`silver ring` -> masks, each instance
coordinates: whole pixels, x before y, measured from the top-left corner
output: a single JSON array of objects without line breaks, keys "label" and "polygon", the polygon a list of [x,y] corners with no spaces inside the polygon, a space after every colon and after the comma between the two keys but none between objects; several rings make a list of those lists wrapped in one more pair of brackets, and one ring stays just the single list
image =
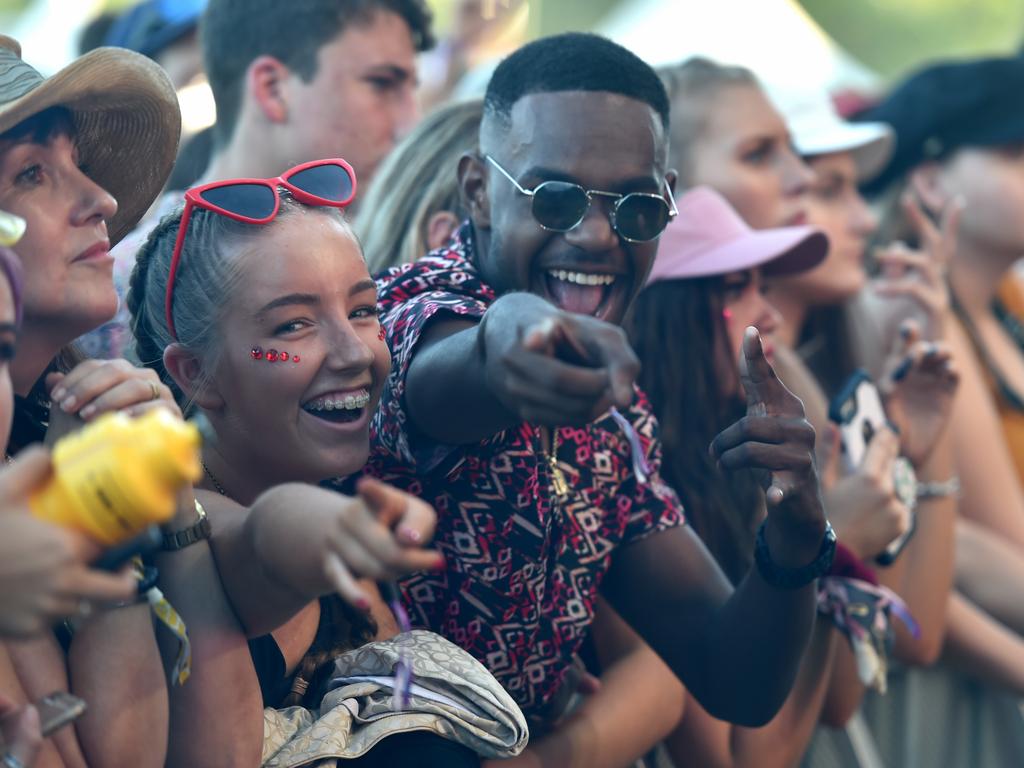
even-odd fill
[{"label": "silver ring", "polygon": [[11,753],[7,751],[0,760],[4,768],[27,768],[23,762]]}]

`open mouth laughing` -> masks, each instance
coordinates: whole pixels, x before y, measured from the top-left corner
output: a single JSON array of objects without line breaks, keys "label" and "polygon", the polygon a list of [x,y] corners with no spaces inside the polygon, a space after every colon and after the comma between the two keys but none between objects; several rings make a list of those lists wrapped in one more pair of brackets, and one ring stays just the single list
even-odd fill
[{"label": "open mouth laughing", "polygon": [[538,293],[564,311],[593,316],[605,320],[620,320],[625,311],[631,281],[628,276],[600,270],[573,270],[558,268],[547,268],[542,270]]},{"label": "open mouth laughing", "polygon": [[318,419],[335,424],[344,424],[359,421],[365,413],[370,402],[370,393],[366,388],[361,389],[333,392],[321,395],[303,404],[301,409]]}]

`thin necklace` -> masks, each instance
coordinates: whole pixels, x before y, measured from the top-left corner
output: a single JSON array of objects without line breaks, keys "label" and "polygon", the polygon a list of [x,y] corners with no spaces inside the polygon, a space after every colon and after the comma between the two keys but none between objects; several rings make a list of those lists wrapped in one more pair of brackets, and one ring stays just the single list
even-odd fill
[{"label": "thin necklace", "polygon": [[[983,364],[992,378],[1002,397],[1011,408],[1019,412],[1024,412],[1024,397],[1018,394],[1002,374],[996,365],[989,351],[983,342],[975,324],[950,288],[950,296],[952,309],[962,323],[972,344],[977,351]],[[1013,329],[1007,326],[1005,321],[998,312],[999,305],[990,307],[1011,337],[1017,337]]]},{"label": "thin necklace", "polygon": [[993,300],[991,307],[993,313],[1003,327],[1013,339],[1022,352],[1024,352],[1024,325],[1012,313],[998,297]]},{"label": "thin necklace", "polygon": [[201,459],[201,465],[205,473],[219,494],[223,496],[228,496],[227,492],[217,479],[209,468],[205,463],[205,461]]}]

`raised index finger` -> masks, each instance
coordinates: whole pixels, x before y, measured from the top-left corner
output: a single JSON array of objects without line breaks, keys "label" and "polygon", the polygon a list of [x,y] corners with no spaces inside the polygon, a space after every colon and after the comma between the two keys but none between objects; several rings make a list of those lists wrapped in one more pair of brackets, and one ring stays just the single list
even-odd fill
[{"label": "raised index finger", "polygon": [[759,414],[777,413],[784,405],[785,398],[788,394],[765,355],[760,335],[755,327],[750,326],[745,329],[739,367],[740,379],[744,389],[748,408]]}]

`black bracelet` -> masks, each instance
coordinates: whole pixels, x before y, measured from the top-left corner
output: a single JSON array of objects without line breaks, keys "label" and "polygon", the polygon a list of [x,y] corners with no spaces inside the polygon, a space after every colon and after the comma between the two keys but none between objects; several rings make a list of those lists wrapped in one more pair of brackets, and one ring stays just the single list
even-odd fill
[{"label": "black bracelet", "polygon": [[836,535],[831,525],[827,521],[821,546],[815,559],[805,566],[794,568],[784,568],[779,566],[772,560],[765,534],[767,520],[760,525],[757,533],[755,545],[755,562],[761,576],[769,585],[779,589],[792,590],[802,588],[829,572],[835,554],[836,544]]}]

